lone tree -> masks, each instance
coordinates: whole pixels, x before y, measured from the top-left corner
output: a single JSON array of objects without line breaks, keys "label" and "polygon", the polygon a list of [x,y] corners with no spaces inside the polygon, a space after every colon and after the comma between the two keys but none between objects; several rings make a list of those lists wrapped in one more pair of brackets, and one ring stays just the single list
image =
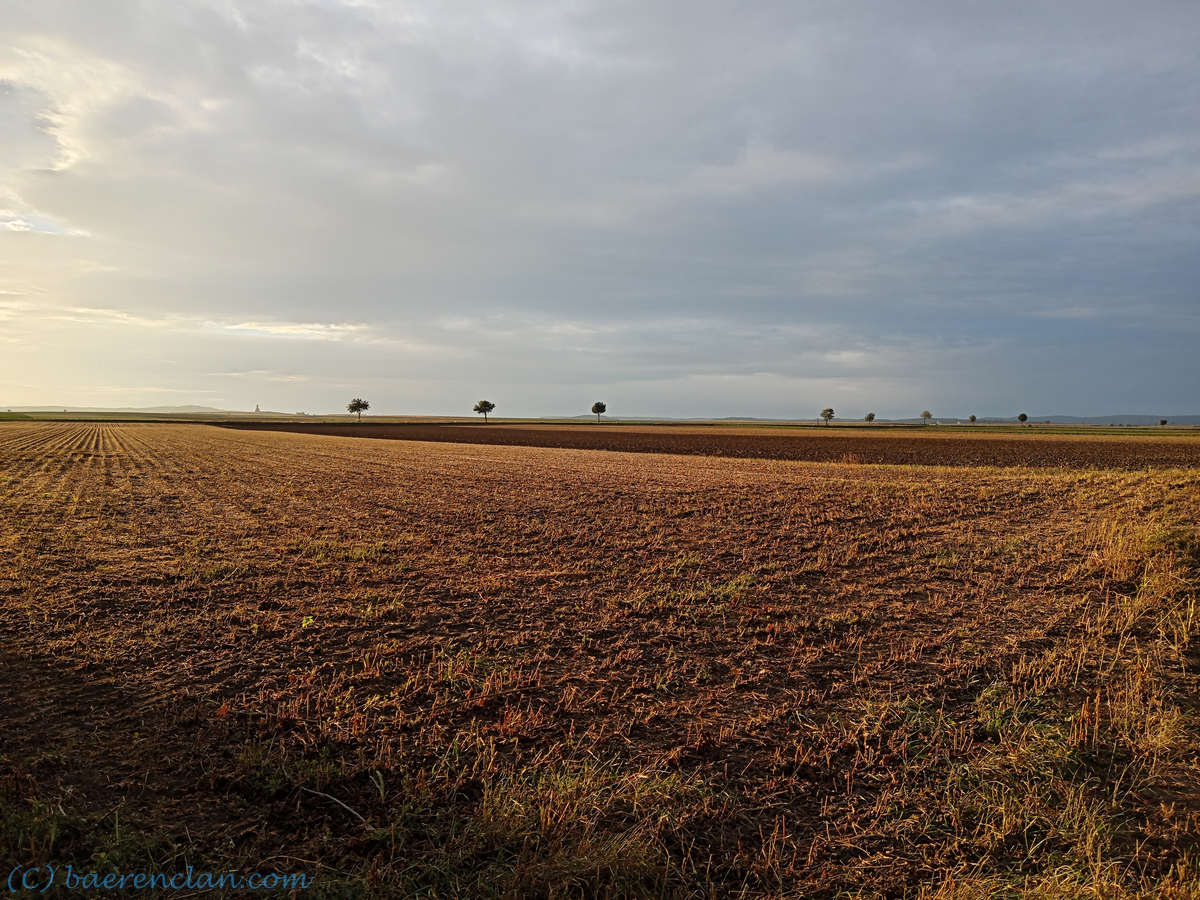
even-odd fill
[{"label": "lone tree", "polygon": [[864,420],[869,423],[873,423],[876,417],[876,413],[870,412],[865,415]]},{"label": "lone tree", "polygon": [[932,418],[932,413],[928,410],[926,410],[921,413],[921,417],[926,426]]},{"label": "lone tree", "polygon": [[1160,419],[1159,421],[1159,425],[1161,426],[1165,426],[1169,423],[1167,419]]},{"label": "lone tree", "polygon": [[824,420],[826,425],[835,417],[835,412],[833,408],[825,408],[820,413],[821,418]]},{"label": "lone tree", "polygon": [[598,425],[600,422],[601,415],[605,413],[607,408],[605,403],[597,401],[591,406],[591,411],[595,416],[596,414]]},{"label": "lone tree", "polygon": [[977,418],[975,414],[971,414],[969,417],[969,421],[971,424],[975,424],[977,420]]},{"label": "lone tree", "polygon": [[484,415],[485,423],[486,424],[488,420],[488,414],[495,410],[495,404],[487,400],[480,400],[474,405],[473,410],[475,413]]},{"label": "lone tree", "polygon": [[354,398],[347,406],[348,413],[357,414],[359,422],[361,420],[362,412],[368,410],[370,406],[369,402],[361,398]]},{"label": "lone tree", "polygon": [[1018,415],[1018,421],[1023,424],[1027,422],[1028,418],[1026,413],[1023,412]]}]

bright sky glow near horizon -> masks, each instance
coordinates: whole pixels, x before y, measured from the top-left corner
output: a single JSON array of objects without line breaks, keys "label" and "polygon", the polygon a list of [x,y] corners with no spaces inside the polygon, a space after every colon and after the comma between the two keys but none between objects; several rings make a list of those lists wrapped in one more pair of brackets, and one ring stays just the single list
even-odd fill
[{"label": "bright sky glow near horizon", "polygon": [[598,399],[618,415],[805,417],[831,405],[843,416],[1011,414],[1200,414],[1200,3],[1180,2],[708,2],[424,3],[382,2],[113,2],[9,0],[0,19],[0,405],[148,406],[198,404],[234,409],[340,411],[351,396],[368,397],[375,413],[468,413],[476,398],[492,398],[500,415],[581,415]]}]

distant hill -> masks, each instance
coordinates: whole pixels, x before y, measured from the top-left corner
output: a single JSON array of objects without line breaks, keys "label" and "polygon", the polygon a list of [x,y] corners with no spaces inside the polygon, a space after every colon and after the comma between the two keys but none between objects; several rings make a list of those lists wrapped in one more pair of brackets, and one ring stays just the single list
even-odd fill
[{"label": "distant hill", "polygon": [[[1030,414],[1027,421],[1031,424],[1040,424],[1048,422],[1061,425],[1132,426],[1157,426],[1162,419],[1166,419],[1171,425],[1200,425],[1200,416],[1194,415],[1173,416],[1165,415],[1117,414],[1101,416],[1038,415]],[[978,424],[1019,424],[1016,416],[1011,417],[979,417]],[[938,417],[933,421],[945,424],[967,422],[966,418],[952,418]],[[903,420],[919,424],[921,419]]]},{"label": "distant hill", "polygon": [[[1088,417],[1057,415],[1029,415],[1028,422],[1036,424],[1048,422],[1066,425],[1106,425],[1157,426],[1160,420],[1166,418],[1171,425],[1200,425],[1200,415],[1182,415],[1178,416],[1162,415],[1120,414]],[[622,421],[681,422],[699,421],[744,423],[786,424],[796,422],[816,421],[816,416],[784,418],[780,417],[732,416],[702,418],[611,416]],[[914,425],[924,425],[923,420],[918,417],[893,419],[877,418],[875,424]],[[1017,417],[996,417],[980,416],[977,424],[1019,424]],[[935,416],[929,421],[936,424],[968,424],[968,415],[959,417],[949,416]],[[858,417],[839,417],[834,421],[842,424],[860,421]],[[594,419],[594,416],[584,414],[573,417],[581,420]]]},{"label": "distant hill", "polygon": [[1048,419],[1055,423],[1065,424],[1116,425],[1157,425],[1161,419],[1167,419],[1171,425],[1200,425],[1200,415],[1182,415],[1178,416],[1162,415],[1118,414],[1120,415],[1081,417],[1058,415],[1052,416],[1030,417],[1030,421],[1043,421]]},{"label": "distant hill", "polygon": [[67,405],[40,405],[36,406],[20,406],[2,407],[15,412],[52,412],[87,413],[139,413],[162,414],[216,414],[227,413],[231,411],[207,406],[197,405],[142,407],[83,407]]},{"label": "distant hill", "polygon": [[85,407],[65,405],[12,406],[7,407],[0,405],[0,412],[7,411],[15,413],[64,413],[93,414],[180,415],[189,416],[238,415],[281,416],[290,414],[275,411],[265,410],[254,412],[243,410],[230,410],[201,405],[157,406],[145,407]]}]

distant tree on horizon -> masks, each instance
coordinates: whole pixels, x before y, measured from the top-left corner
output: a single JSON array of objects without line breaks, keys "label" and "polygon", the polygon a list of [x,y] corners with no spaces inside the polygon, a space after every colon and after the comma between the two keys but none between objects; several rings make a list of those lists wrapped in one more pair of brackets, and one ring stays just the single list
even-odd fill
[{"label": "distant tree on horizon", "polygon": [[920,416],[926,425],[928,424],[933,414],[928,410],[924,410]]},{"label": "distant tree on horizon", "polygon": [[346,407],[348,411],[353,414],[357,414],[360,423],[362,412],[369,409],[370,405],[367,400],[360,398],[353,398]]},{"label": "distant tree on horizon", "polygon": [[1023,412],[1018,415],[1018,421],[1023,424],[1027,422],[1028,418],[1026,413]]},{"label": "distant tree on horizon", "polygon": [[487,400],[480,400],[473,406],[473,411],[478,414],[483,414],[485,421],[485,425],[488,421],[488,414],[495,410],[495,404]]},{"label": "distant tree on horizon", "polygon": [[873,423],[876,417],[876,413],[870,412],[865,415],[864,420],[869,423]]},{"label": "distant tree on horizon", "polygon": [[820,417],[824,420],[826,425],[835,417],[835,412],[833,408],[824,408],[820,413]]},{"label": "distant tree on horizon", "polygon": [[597,422],[599,425],[602,414],[606,412],[607,408],[604,402],[597,401],[591,406],[591,411],[597,418]]},{"label": "distant tree on horizon", "polygon": [[969,422],[973,424],[975,424],[977,420],[977,418],[975,414],[971,414],[969,417]]},{"label": "distant tree on horizon", "polygon": [[1168,420],[1164,418],[1159,420],[1159,424],[1160,426],[1164,426],[1168,424]]}]

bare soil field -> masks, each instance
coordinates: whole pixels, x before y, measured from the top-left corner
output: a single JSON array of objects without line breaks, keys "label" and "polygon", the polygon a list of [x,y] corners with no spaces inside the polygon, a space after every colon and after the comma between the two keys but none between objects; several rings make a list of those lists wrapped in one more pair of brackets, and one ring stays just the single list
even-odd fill
[{"label": "bare soil field", "polygon": [[[458,428],[466,443],[409,442],[179,424],[0,423],[0,860],[9,866],[71,861],[121,869],[202,867],[310,872],[318,881],[306,896],[992,897],[1194,897],[1200,895],[1200,575],[1200,475],[1193,442],[1023,441],[1014,467],[984,466],[1016,450],[984,451],[982,441],[892,437],[903,459],[929,451],[945,467],[861,465],[879,447],[856,437],[824,439],[858,463],[611,452],[478,443],[534,429]],[[661,450],[665,437],[603,429],[593,440]],[[574,431],[542,429],[543,440],[582,441]]]},{"label": "bare soil field", "polygon": [[873,435],[862,430],[834,427],[796,431],[748,426],[512,425],[474,425],[266,422],[226,423],[230,428],[355,437],[634,452],[666,453],[821,462],[963,466],[1094,467],[1131,469],[1200,465],[1200,436],[1138,436],[1042,434],[1032,430],[1026,435],[951,432],[938,434],[936,426],[923,429],[880,429]]}]

